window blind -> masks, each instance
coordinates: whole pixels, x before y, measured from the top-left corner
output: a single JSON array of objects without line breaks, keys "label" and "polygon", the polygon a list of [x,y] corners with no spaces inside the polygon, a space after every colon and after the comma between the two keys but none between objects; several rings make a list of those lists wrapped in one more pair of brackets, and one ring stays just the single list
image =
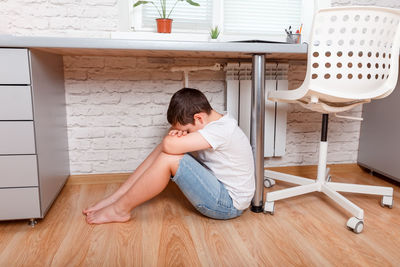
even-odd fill
[{"label": "window blind", "polygon": [[[173,29],[181,29],[197,31],[200,30],[209,30],[211,25],[212,19],[212,0],[194,0],[195,2],[200,4],[200,6],[193,6],[184,1],[183,2],[179,1],[172,12],[169,18],[173,19]],[[160,16],[155,7],[151,4],[143,5],[143,27],[150,28],[154,28],[156,24],[155,19],[160,17]],[[166,15],[168,15],[177,0],[166,0],[167,5],[167,9]],[[160,1],[153,1],[159,8],[161,13]]]},{"label": "window blind", "polygon": [[249,0],[245,1],[239,0],[224,0],[224,34],[255,34],[278,35],[285,35],[284,29],[291,25],[294,33],[295,33],[295,29],[299,28],[301,24],[301,16],[302,0]]}]

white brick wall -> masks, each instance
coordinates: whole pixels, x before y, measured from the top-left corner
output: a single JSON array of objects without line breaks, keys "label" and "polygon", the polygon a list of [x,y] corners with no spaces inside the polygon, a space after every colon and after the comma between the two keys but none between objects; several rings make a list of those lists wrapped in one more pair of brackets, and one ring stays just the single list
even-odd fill
[{"label": "white brick wall", "polygon": [[[64,56],[68,130],[71,168],[71,174],[93,173],[128,172],[134,170],[143,159],[160,140],[168,127],[165,114],[169,100],[173,93],[182,87],[182,74],[168,71],[170,66],[197,65],[212,65],[216,60],[177,58],[156,58]],[[19,35],[108,37],[110,32],[117,30],[119,21],[117,0],[0,0],[0,32]],[[266,166],[316,164],[319,139],[321,114],[310,112],[296,105],[291,105],[288,115],[287,142],[287,152],[285,157],[266,159]],[[360,123],[331,117],[329,128],[329,149],[328,162],[333,163],[341,163],[356,162]],[[219,111],[225,110],[225,78],[223,72],[201,71],[190,76],[191,85],[204,91],[214,107]],[[333,5],[376,5],[400,8],[400,0],[333,0]],[[289,77],[291,89],[300,85],[305,74],[305,63],[291,63]],[[352,111],[351,116],[361,116],[361,107]]]},{"label": "white brick wall", "polygon": [[[168,71],[169,67],[192,64],[199,65],[211,65],[215,63],[214,59],[143,58],[117,57],[93,57],[81,56],[77,57],[65,56],[64,60],[66,84],[67,116],[70,153],[71,173],[75,174],[82,173],[127,172],[136,168],[147,154],[159,143],[169,127],[166,118],[166,112],[169,101],[173,93],[182,87],[182,73]],[[213,107],[221,113],[225,108],[225,76],[224,72],[201,71],[190,75],[190,85],[201,89],[210,100]]]},{"label": "white brick wall", "polygon": [[102,37],[109,37],[109,33],[118,29],[119,18],[117,0],[0,0],[0,33],[5,33],[21,35],[63,36]]}]

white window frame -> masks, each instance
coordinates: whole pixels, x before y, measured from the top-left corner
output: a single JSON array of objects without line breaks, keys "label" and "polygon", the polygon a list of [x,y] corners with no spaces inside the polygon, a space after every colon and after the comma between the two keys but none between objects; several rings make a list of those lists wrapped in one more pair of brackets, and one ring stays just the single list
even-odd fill
[{"label": "white window frame", "polygon": [[[119,23],[119,32],[112,33],[111,38],[143,39],[150,40],[186,40],[207,41],[209,38],[209,32],[205,30],[197,30],[191,31],[179,29],[174,29],[172,34],[158,34],[155,32],[155,28],[144,28],[142,22],[142,17],[143,9],[141,5],[133,9],[132,3],[135,1],[129,0],[118,0],[120,20]],[[314,12],[322,8],[326,8],[331,6],[331,0],[302,0],[302,4],[301,19],[303,23],[302,38],[302,42],[308,42],[308,37],[311,29]],[[228,0],[214,0],[212,20],[212,27],[224,24],[223,7],[224,1],[230,1]],[[221,31],[219,39],[221,41],[252,40],[257,40],[260,38],[256,35],[241,35],[223,34],[223,27],[219,27]],[[269,41],[285,41],[286,37],[284,33],[281,35],[274,35],[264,37]]]}]

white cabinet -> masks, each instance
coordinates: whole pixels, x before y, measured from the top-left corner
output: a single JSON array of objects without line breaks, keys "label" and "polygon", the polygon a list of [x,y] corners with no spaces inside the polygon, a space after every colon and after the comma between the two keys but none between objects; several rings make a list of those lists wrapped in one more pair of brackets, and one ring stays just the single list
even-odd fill
[{"label": "white cabinet", "polygon": [[30,77],[29,58],[27,49],[14,49],[8,48],[6,49],[0,48],[0,85],[13,85],[30,84]]},{"label": "white cabinet", "polygon": [[25,219],[43,218],[60,191],[69,175],[69,166],[66,121],[65,99],[62,56],[26,49],[0,48],[0,220]]},{"label": "white cabinet", "polygon": [[34,133],[33,121],[0,121],[0,155],[9,154],[36,154]]},{"label": "white cabinet", "polygon": [[33,218],[42,218],[41,214],[38,187],[23,187],[19,188],[0,188],[0,220],[20,219]]},{"label": "white cabinet", "polygon": [[13,155],[9,156],[3,155],[0,158],[0,169],[2,173],[2,177],[0,180],[0,188],[27,187],[37,187],[38,185],[37,155]]},{"label": "white cabinet", "polygon": [[33,120],[32,99],[30,86],[0,86],[0,120]]}]

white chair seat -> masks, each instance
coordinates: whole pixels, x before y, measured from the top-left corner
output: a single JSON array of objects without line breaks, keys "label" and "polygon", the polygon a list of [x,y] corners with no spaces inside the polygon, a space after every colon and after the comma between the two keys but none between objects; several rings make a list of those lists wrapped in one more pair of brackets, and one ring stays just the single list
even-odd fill
[{"label": "white chair seat", "polygon": [[[370,102],[370,99],[346,99],[314,93],[313,95],[306,94],[306,95],[296,100],[296,95],[292,96],[290,94],[292,90],[287,91],[270,91],[268,94],[268,100],[279,102],[296,103],[307,109],[318,112],[323,113],[337,113],[347,111],[359,105]],[[312,99],[317,100],[317,102],[313,102]]]}]

